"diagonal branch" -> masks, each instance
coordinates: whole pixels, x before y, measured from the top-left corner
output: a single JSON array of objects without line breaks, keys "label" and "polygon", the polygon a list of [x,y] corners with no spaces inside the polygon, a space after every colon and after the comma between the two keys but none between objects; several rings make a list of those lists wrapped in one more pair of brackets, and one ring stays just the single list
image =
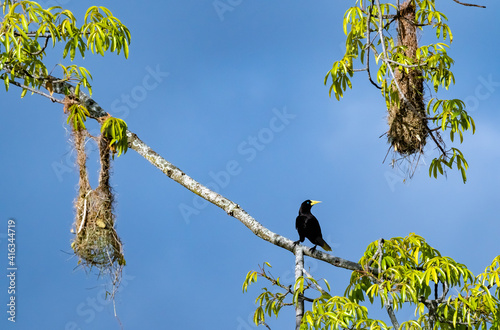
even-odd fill
[{"label": "diagonal branch", "polygon": [[13,80],[9,80],[9,83],[16,86],[27,90],[32,92],[33,93],[49,98],[52,102],[61,103],[61,104],[65,103],[63,101],[43,92],[42,92],[39,90],[22,84],[18,82]]},{"label": "diagonal branch", "polygon": [[[215,205],[223,209],[229,215],[237,219],[241,222],[257,236],[264,240],[294,253],[294,241],[273,232],[265,227],[245,211],[237,204],[221,195],[211,190],[195,180],[183,172],[178,168],[163,158],[137,137],[134,133],[127,131],[127,135],[130,148],[134,150],[169,177],[189,190]],[[338,267],[354,271],[363,271],[363,267],[358,263],[343,259],[317,250],[312,252],[308,249],[303,249],[304,255],[323,261]]]},{"label": "diagonal branch", "polygon": [[473,4],[463,3],[457,0],[452,0],[455,2],[461,5],[474,7],[485,8],[487,7],[485,6]]},{"label": "diagonal branch", "polygon": [[[287,238],[271,231],[265,227],[245,211],[237,204],[223,196],[209,189],[186,174],[174,165],[166,160],[147,145],[134,133],[127,130],[127,137],[130,148],[146,159],[153,165],[159,169],[166,175],[192,192],[222,209],[229,215],[240,221],[258,237],[275,245],[294,253],[294,242]],[[323,261],[337,267],[353,271],[364,271],[363,267],[358,263],[337,257],[317,250],[312,252],[310,249],[303,249],[304,255]],[[99,104],[86,94],[80,91],[78,98],[81,104],[85,106],[89,113],[89,118],[98,119],[109,115]],[[51,80],[53,93],[65,95],[68,90],[71,94],[75,92],[74,86],[67,82],[59,80],[55,77],[49,76],[49,80]],[[52,100],[54,99],[45,93],[39,92],[42,95]],[[22,84],[17,83],[14,85],[25,88]],[[376,269],[370,271],[377,273]]]},{"label": "diagonal branch", "polygon": [[434,135],[432,130],[429,130],[429,134],[433,140],[440,150],[443,156],[446,157],[447,157],[447,153],[446,152],[439,142],[437,140],[435,136]]}]

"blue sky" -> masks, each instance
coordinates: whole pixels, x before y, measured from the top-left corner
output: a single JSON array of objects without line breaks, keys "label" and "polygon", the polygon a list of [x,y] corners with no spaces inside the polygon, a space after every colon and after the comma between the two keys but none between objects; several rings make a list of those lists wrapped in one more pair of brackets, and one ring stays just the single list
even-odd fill
[{"label": "blue sky", "polygon": [[[459,173],[450,170],[447,178],[429,178],[427,165],[419,166],[413,179],[403,184],[404,175],[383,162],[388,146],[381,136],[387,129],[384,101],[362,73],[353,80],[353,87],[340,102],[330,98],[322,80],[334,61],[342,56],[343,41],[342,20],[344,12],[355,1],[223,1],[233,9],[220,14],[214,8],[214,1],[103,2],[133,33],[129,59],[111,54],[77,59],[77,63],[92,71],[94,98],[106,111],[127,121],[129,128],[161,155],[200,182],[219,189],[222,194],[237,203],[269,229],[294,240],[298,238],[294,225],[300,203],[307,198],[324,201],[312,208],[335,255],[356,262],[371,241],[414,233],[424,236],[433,247],[480,273],[498,253],[498,207],[500,191],[498,109],[500,98],[500,71],[497,61],[497,17],[499,2],[482,0],[487,9],[462,7],[451,1],[439,1],[440,9],[447,14],[454,38],[450,54],[455,60],[456,85],[440,97],[465,99],[478,130],[474,136],[468,133],[460,147],[469,162],[468,183],[462,184]],[[253,329],[254,300],[267,283],[261,280],[244,295],[241,289],[246,273],[266,261],[273,265],[272,273],[289,282],[293,280],[294,255],[254,236],[244,225],[213,205],[206,205],[131,150],[114,162],[112,182],[116,196],[117,230],[123,241],[127,263],[123,285],[117,297],[117,311],[125,329]],[[19,99],[20,91],[12,86],[10,91],[0,90],[2,114],[1,130],[0,249],[6,274],[7,219],[17,219],[17,325],[8,322],[5,311],[1,312],[0,329],[119,329],[111,304],[102,297],[105,282],[76,267],[77,259],[71,256],[71,228],[74,218],[73,203],[78,182],[66,119],[61,106],[36,95]],[[307,257],[306,264],[316,278],[327,278],[335,295],[344,293],[350,273]],[[293,327],[293,310],[283,311],[279,320],[270,317],[269,324],[274,330]],[[57,2],[80,17],[93,2],[64,0]],[[0,280],[1,301],[6,311],[8,281],[5,275]],[[90,162],[95,188],[98,166],[95,148],[91,147]],[[187,216],[180,211],[183,205],[195,208],[198,214]],[[426,165],[438,153],[432,148],[426,149]],[[59,54],[53,53],[53,66],[60,62]],[[97,124],[89,122],[89,129],[97,130]]]}]

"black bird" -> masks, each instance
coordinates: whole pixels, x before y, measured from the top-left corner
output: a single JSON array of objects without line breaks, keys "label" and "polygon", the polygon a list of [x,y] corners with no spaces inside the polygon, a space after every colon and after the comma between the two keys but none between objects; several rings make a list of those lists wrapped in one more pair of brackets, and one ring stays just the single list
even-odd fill
[{"label": "black bird", "polygon": [[296,219],[296,228],[299,234],[300,238],[299,240],[294,242],[294,245],[304,241],[308,237],[309,241],[315,245],[311,250],[311,252],[314,252],[318,244],[326,251],[331,251],[331,247],[326,243],[322,237],[321,229],[318,221],[315,216],[311,212],[311,207],[321,201],[307,200],[301,204],[298,217]]}]

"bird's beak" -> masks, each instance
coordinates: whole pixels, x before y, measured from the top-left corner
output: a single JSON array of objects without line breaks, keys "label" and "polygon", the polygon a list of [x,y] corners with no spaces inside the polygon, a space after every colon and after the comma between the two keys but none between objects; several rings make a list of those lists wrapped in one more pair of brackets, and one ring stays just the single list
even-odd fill
[{"label": "bird's beak", "polygon": [[317,201],[311,200],[311,206],[316,204],[321,203],[321,201]]}]

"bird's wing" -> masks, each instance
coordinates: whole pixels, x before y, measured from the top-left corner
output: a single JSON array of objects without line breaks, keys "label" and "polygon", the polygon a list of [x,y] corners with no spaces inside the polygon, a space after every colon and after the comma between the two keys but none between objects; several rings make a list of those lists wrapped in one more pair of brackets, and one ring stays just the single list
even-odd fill
[{"label": "bird's wing", "polygon": [[307,217],[303,215],[298,215],[296,219],[296,228],[299,232],[304,229],[307,221]]},{"label": "bird's wing", "polygon": [[320,226],[318,221],[315,216],[311,214],[311,215],[307,217],[305,226],[307,226],[309,235],[311,235],[307,237],[310,238],[309,237],[313,238],[319,236],[321,237],[322,235]]}]

